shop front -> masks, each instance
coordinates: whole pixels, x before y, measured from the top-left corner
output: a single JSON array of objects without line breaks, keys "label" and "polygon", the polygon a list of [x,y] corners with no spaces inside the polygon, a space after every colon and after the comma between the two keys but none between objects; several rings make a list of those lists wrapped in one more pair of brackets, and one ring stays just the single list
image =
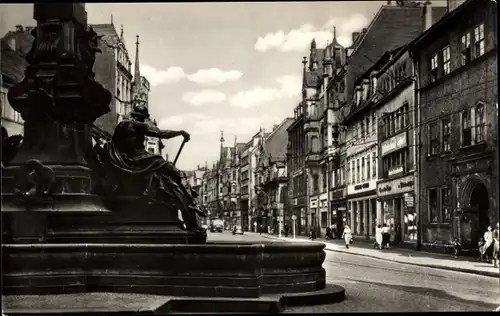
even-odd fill
[{"label": "shop front", "polygon": [[334,230],[334,234],[337,238],[341,238],[342,233],[344,225],[347,224],[347,206],[345,197],[347,190],[345,186],[344,187],[335,189],[330,192],[331,210],[332,214],[331,215],[331,225],[333,225]]},{"label": "shop front", "polygon": [[377,197],[382,205],[381,215],[382,219],[381,223],[387,224],[390,230],[391,236],[391,241],[397,243],[403,242],[412,243],[416,243],[417,239],[417,213],[414,206],[415,192],[415,180],[413,175],[409,175],[381,182],[377,184]]},{"label": "shop front", "polygon": [[376,195],[377,181],[375,180],[370,180],[363,183],[347,186],[347,201],[349,212],[347,221],[350,225],[353,235],[362,236],[366,238],[375,237],[375,231],[377,219]]}]

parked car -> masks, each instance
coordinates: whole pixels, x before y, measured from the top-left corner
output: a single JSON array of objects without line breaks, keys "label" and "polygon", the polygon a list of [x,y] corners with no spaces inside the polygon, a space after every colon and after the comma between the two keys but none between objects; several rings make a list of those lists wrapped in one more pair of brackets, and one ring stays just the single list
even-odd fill
[{"label": "parked car", "polygon": [[235,225],[233,228],[233,235],[238,234],[242,235],[244,234],[243,231],[242,226],[240,225]]},{"label": "parked car", "polygon": [[218,232],[222,233],[223,231],[224,222],[221,220],[213,220],[210,227],[210,232]]}]

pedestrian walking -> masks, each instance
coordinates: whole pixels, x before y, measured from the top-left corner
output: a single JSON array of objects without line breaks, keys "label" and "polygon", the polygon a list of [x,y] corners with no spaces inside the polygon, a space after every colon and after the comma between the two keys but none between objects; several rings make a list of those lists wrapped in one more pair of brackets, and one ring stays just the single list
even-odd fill
[{"label": "pedestrian walking", "polygon": [[343,232],[342,237],[345,241],[346,248],[349,248],[349,246],[352,241],[352,234],[350,229],[348,225],[346,225]]},{"label": "pedestrian walking", "polygon": [[456,237],[455,237],[452,239],[453,253],[454,258],[458,258],[458,254],[459,254],[461,248],[461,244],[458,238]]},{"label": "pedestrian walking", "polygon": [[389,248],[390,238],[389,227],[384,222],[382,229],[382,249],[387,248]]},{"label": "pedestrian walking", "polygon": [[328,239],[332,239],[331,233],[331,229],[330,227],[326,227],[325,239],[328,240]]},{"label": "pedestrian walking", "polygon": [[485,245],[484,246],[484,252],[486,259],[487,262],[491,262],[489,260],[490,254],[492,257],[493,253],[493,234],[491,226],[489,226],[488,225],[487,230],[484,234]]},{"label": "pedestrian walking", "polygon": [[335,239],[337,235],[336,229],[336,225],[334,224],[333,223],[330,227],[332,235],[332,239]]},{"label": "pedestrian walking", "polygon": [[288,224],[285,224],[284,227],[284,231],[285,237],[288,237],[289,232],[289,228]]},{"label": "pedestrian walking", "polygon": [[382,249],[382,244],[383,240],[382,235],[382,225],[379,224],[376,229],[375,242],[375,247],[379,249]]},{"label": "pedestrian walking", "polygon": [[312,240],[316,239],[316,232],[315,227],[312,227],[310,231],[310,239]]},{"label": "pedestrian walking", "polygon": [[481,237],[478,243],[478,250],[480,254],[480,255],[479,259],[481,263],[482,262],[484,261],[486,251],[485,246],[485,242],[484,237]]}]

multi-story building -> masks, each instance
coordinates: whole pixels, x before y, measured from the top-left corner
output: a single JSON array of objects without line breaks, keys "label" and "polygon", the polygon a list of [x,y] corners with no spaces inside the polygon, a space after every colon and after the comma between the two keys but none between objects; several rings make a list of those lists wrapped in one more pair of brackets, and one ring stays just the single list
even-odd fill
[{"label": "multi-story building", "polygon": [[290,222],[290,227],[295,224],[297,234],[304,233],[307,226],[306,207],[307,201],[307,197],[306,193],[307,187],[305,168],[305,152],[304,121],[304,108],[301,102],[294,110],[294,122],[287,128],[288,136],[287,159],[288,187],[288,208],[287,213],[290,213],[297,218],[295,222]]},{"label": "multi-story building", "polygon": [[[198,166],[196,169],[197,170],[185,171],[182,172],[183,176],[183,182],[194,191],[198,194],[198,197],[195,199],[197,204],[201,206],[204,210],[203,199],[203,182],[204,176],[206,169],[203,167]],[[200,219],[202,225],[203,224],[208,225],[208,218],[203,218],[205,219]]]},{"label": "multi-story building", "polygon": [[419,187],[422,246],[439,243],[447,244],[453,236],[460,237],[463,248],[474,248],[487,227],[498,222],[498,182],[497,147],[498,135],[497,115],[498,93],[497,70],[497,5],[495,1],[483,0],[467,0],[448,14],[419,37],[412,42],[411,51],[418,74],[419,127],[420,155]]},{"label": "multi-story building", "polygon": [[240,202],[241,222],[242,228],[246,231],[252,230],[253,228],[251,225],[251,218],[249,213],[250,203],[249,195],[250,183],[250,176],[249,178],[250,170],[250,156],[251,148],[253,144],[249,142],[243,145],[239,153],[239,190],[240,194],[239,198]]},{"label": "multi-story building", "polygon": [[416,134],[415,75],[412,61],[409,56],[408,45],[405,45],[383,56],[379,63],[383,65],[374,74],[372,81],[378,92],[381,95],[371,108],[379,113],[377,142],[378,146],[378,171],[377,196],[379,204],[377,208],[377,224],[386,223],[395,242],[401,241],[414,245],[417,240],[417,228],[416,223],[417,215],[415,207],[416,163]]},{"label": "multi-story building", "polygon": [[[374,99],[367,100],[372,82],[372,68],[386,52],[391,52],[408,43],[424,31],[427,25],[431,24],[440,18],[446,11],[446,7],[431,7],[429,1],[422,5],[416,2],[397,1],[395,5],[383,5],[368,26],[360,32],[353,32],[353,44],[347,50],[348,59],[346,70],[341,69],[334,80],[338,90],[338,97],[342,98],[340,114],[345,129],[348,124],[345,155],[346,181],[349,181],[347,190],[349,211],[349,217],[348,221],[355,234],[368,237],[374,234],[375,226],[374,221],[382,220],[380,216],[382,212],[381,205],[375,202],[378,171],[374,163],[378,163],[378,148],[376,144],[377,133],[373,122],[378,120],[376,111],[368,110]],[[364,118],[351,125],[353,118]],[[355,138],[361,136],[370,139],[363,141]],[[366,173],[370,164],[371,174]],[[372,98],[376,98],[378,94],[372,94]],[[370,159],[368,163],[368,154]]]},{"label": "multi-story building", "polygon": [[121,28],[120,36],[118,34],[112,20],[110,24],[97,24],[91,25],[96,33],[101,36],[104,36],[101,39],[107,46],[113,49],[115,62],[111,64],[115,77],[115,88],[112,92],[114,101],[114,108],[116,109],[117,121],[122,120],[124,115],[129,114],[132,108],[132,84],[133,76],[131,72],[131,66],[132,64],[124,40],[123,24]]},{"label": "multi-story building", "polygon": [[262,147],[261,145],[268,134],[266,134],[264,129],[260,128],[259,132],[252,136],[251,140],[249,142],[249,152],[248,159],[249,157],[248,175],[249,179],[248,183],[249,191],[249,221],[253,226],[254,230],[262,224],[264,229],[267,230],[267,227],[263,225],[267,213],[265,209],[261,208],[261,204],[262,196],[258,194],[258,190],[256,188],[262,181],[262,176],[256,173]]},{"label": "multi-story building", "polygon": [[304,106],[304,112],[305,160],[305,170],[307,187],[306,194],[306,214],[308,223],[307,234],[312,228],[319,232],[320,226],[320,214],[325,214],[324,210],[327,206],[321,203],[320,199],[322,194],[327,194],[324,192],[324,174],[320,167],[320,155],[322,150],[320,125],[324,98],[324,94],[322,90],[323,72],[323,62],[325,53],[325,49],[317,49],[315,39],[311,43],[309,61],[308,66],[306,58],[304,58],[303,65],[303,69],[302,106]]},{"label": "multi-story building", "polygon": [[287,178],[286,157],[288,138],[287,128],[293,123],[294,118],[287,118],[279,124],[275,126],[265,139],[260,144],[260,156],[258,160],[256,173],[262,181],[260,180],[258,194],[263,195],[262,204],[262,208],[268,211],[268,216],[264,218],[263,227],[270,227],[270,232],[278,233],[283,230],[283,226],[285,222],[290,222],[291,216],[289,212],[285,215],[285,205],[287,202]]},{"label": "multi-story building", "polygon": [[1,117],[1,124],[7,131],[10,136],[15,135],[24,135],[24,130],[23,125],[24,121],[19,113],[13,109],[9,102],[7,97],[8,89],[21,81],[24,77],[24,71],[27,65],[23,53],[16,49],[15,38],[8,40],[1,40],[1,56],[0,60],[1,64],[0,91]]}]

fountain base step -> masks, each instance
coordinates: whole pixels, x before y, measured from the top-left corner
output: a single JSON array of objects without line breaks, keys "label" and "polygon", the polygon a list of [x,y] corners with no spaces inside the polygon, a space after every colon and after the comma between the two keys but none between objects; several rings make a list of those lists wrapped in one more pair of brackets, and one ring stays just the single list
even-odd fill
[{"label": "fountain base step", "polygon": [[239,298],[221,297],[217,298],[195,297],[173,297],[153,295],[99,292],[93,293],[52,295],[12,295],[3,297],[3,312],[8,315],[29,315],[33,314],[54,315],[89,315],[96,314],[117,315],[134,313],[140,315],[176,313],[277,313],[284,312],[288,306],[306,306],[328,304],[342,301],[345,297],[345,289],[336,285],[327,285],[324,289],[311,292],[267,295],[257,298]]}]

